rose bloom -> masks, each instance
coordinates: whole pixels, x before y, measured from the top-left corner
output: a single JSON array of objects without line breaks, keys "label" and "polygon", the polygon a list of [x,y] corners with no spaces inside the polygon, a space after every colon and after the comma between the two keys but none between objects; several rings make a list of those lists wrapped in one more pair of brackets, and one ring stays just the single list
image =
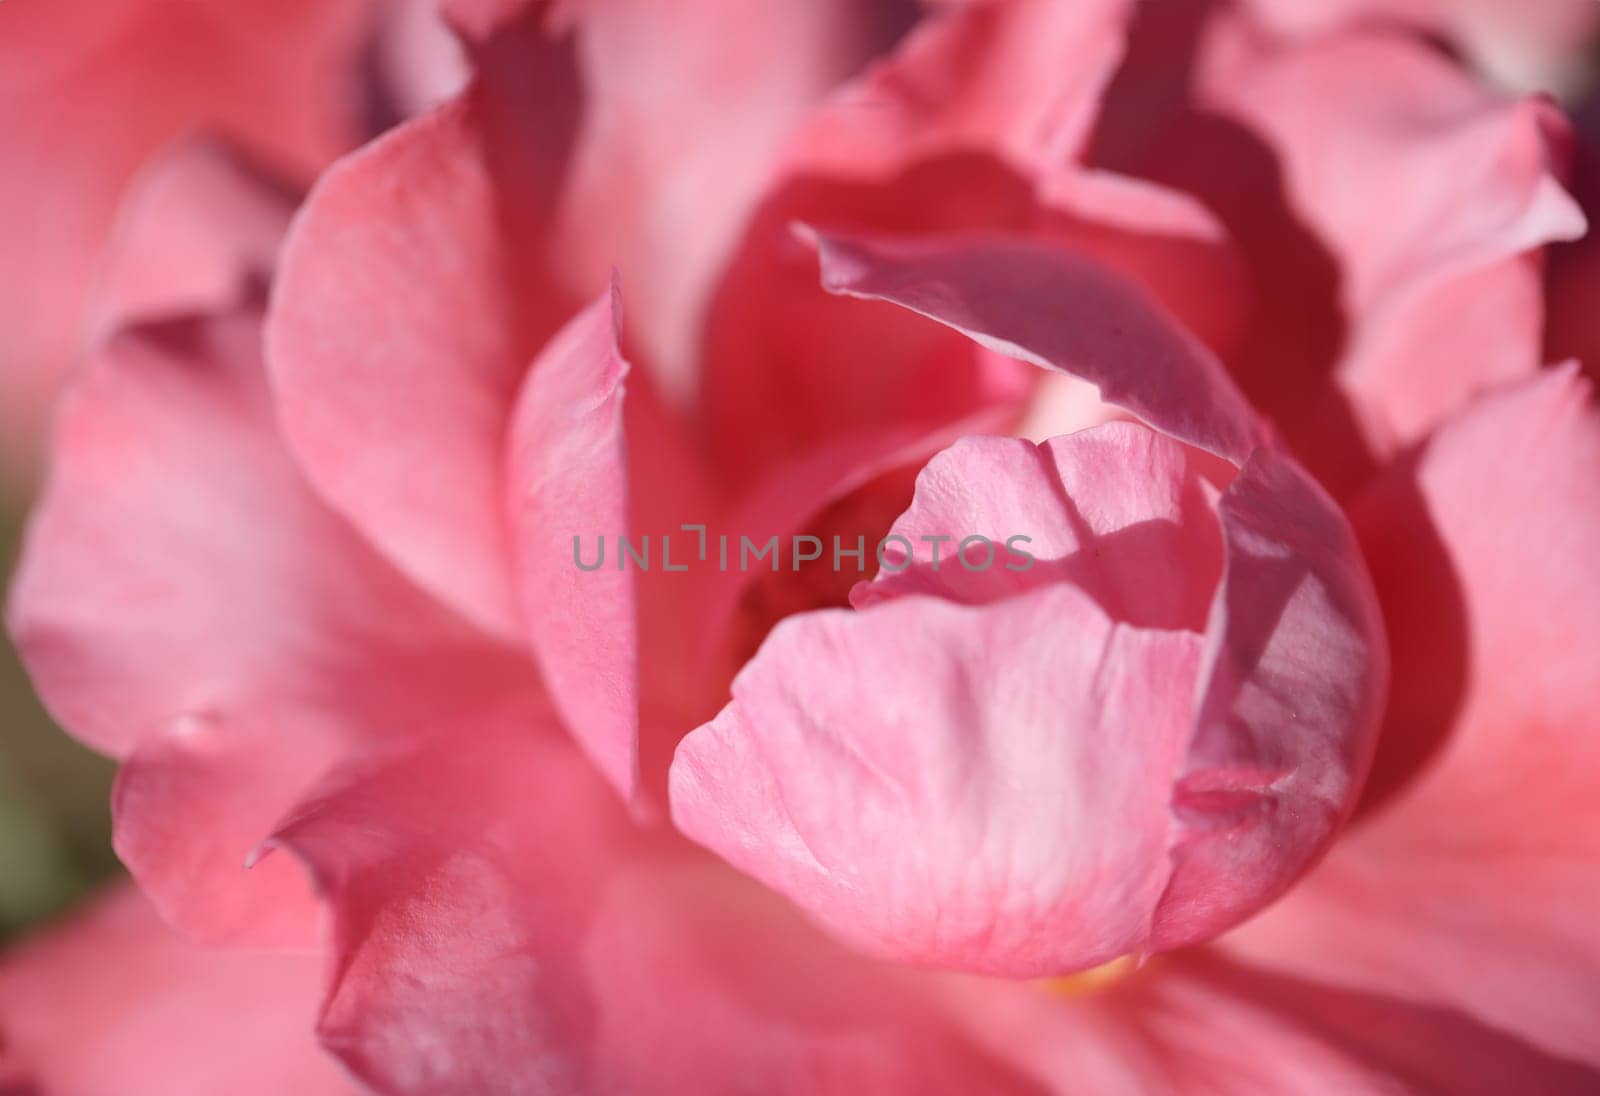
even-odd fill
[{"label": "rose bloom", "polygon": [[[46,704],[75,737],[118,758],[114,844],[136,881],[0,960],[0,1082],[42,1092],[1587,1092],[1600,1087],[1600,826],[1592,793],[1600,772],[1600,426],[1575,366],[1544,366],[1543,246],[1583,235],[1584,215],[1563,187],[1573,135],[1550,99],[1505,97],[1465,67],[1483,45],[1456,25],[1483,5],[1333,5],[1023,0],[908,6],[855,0],[465,1],[445,7],[470,74],[462,89],[331,164],[302,196],[215,141],[169,149],[124,206],[86,362],[58,414],[51,472],[8,603],[10,629]],[[778,539],[777,555],[721,566],[720,541]],[[984,547],[1021,534],[1031,565],[973,565]],[[428,35],[410,86],[446,87]]]}]

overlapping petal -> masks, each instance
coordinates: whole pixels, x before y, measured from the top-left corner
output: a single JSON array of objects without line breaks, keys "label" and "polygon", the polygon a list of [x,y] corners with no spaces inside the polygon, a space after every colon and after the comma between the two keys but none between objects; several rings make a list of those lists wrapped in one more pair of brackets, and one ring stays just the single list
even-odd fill
[{"label": "overlapping petal", "polygon": [[[951,326],[994,350],[1097,382],[1103,397],[1136,413],[1173,440],[1207,449],[1239,469],[1216,503],[1225,557],[1203,638],[1197,630],[1145,631],[1111,622],[1091,598],[1115,601],[1116,585],[1092,569],[1081,588],[1063,571],[1051,582],[981,608],[960,608],[913,593],[940,587],[888,576],[860,612],[803,615],[781,624],[735,682],[733,703],[682,743],[673,769],[673,817],[687,833],[795,899],[841,935],[878,954],[970,969],[1032,975],[1090,966],[1122,953],[1161,950],[1211,937],[1277,897],[1321,852],[1352,808],[1369,760],[1387,673],[1383,638],[1369,581],[1343,516],[1294,462],[1266,444],[1253,415],[1207,353],[1178,332],[1133,288],[1069,253],[1025,243],[976,239],[874,245],[823,240],[824,283],[837,292],[892,302]],[[1045,529],[1071,527],[1073,512],[1116,508],[1118,481],[1065,475],[1095,433],[1055,441],[1042,476],[1031,444],[973,443],[943,460],[974,475],[961,487],[1007,512],[1006,491],[1036,489],[1026,508],[1056,511]],[[922,482],[907,529],[987,509],[944,502],[940,468]],[[1154,512],[1181,490],[1183,461],[1169,461],[1141,504]],[[1006,591],[950,563],[944,583],[980,600]],[[1178,573],[1205,572],[1203,550]],[[995,530],[940,529],[952,538]]]},{"label": "overlapping petal", "polygon": [[0,455],[10,475],[37,467],[49,406],[82,348],[84,307],[123,190],[148,157],[172,141],[199,129],[227,132],[294,177],[304,177],[362,136],[357,58],[370,8],[369,0],[215,3],[180,0],[141,4],[64,0],[60,4],[9,4],[0,15],[0,139],[11,165],[0,182],[0,235],[6,242],[0,269]]},{"label": "overlapping petal", "polygon": [[1394,649],[1395,685],[1375,778],[1382,797],[1284,904],[1239,932],[1238,950],[1297,973],[1465,1011],[1556,1054],[1600,1063],[1592,1036],[1596,1009],[1595,863],[1594,778],[1600,769],[1594,713],[1596,586],[1589,578],[1600,532],[1600,431],[1585,387],[1564,370],[1519,384],[1480,400],[1431,439],[1415,460],[1392,469],[1362,500],[1354,514],[1382,596]]},{"label": "overlapping petal", "polygon": [[[568,323],[534,363],[513,413],[508,475],[512,493],[509,501],[517,571],[529,642],[543,669],[545,683],[565,721],[608,780],[630,798],[638,781],[639,683],[639,628],[634,573],[604,559],[602,546],[630,533],[629,482],[623,430],[624,381],[630,368],[619,352],[620,296],[614,288]],[[582,546],[599,542],[602,558],[586,564]]]},{"label": "overlapping petal", "polygon": [[[1026,1],[958,5],[926,20],[891,55],[838,93],[802,126],[782,163],[782,173],[750,223],[707,317],[701,396],[711,445],[742,487],[813,446],[934,427],[966,417],[981,407],[1018,409],[1035,379],[1007,359],[978,352],[966,341],[898,314],[827,296],[817,288],[810,249],[791,232],[796,220],[830,232],[912,233],[1010,229],[1056,240],[1149,282],[1165,303],[1205,337],[1219,336],[1238,312],[1236,270],[1215,221],[1185,195],[1084,167],[1078,157],[1107,82],[1121,54],[1129,5],[1117,0],[1067,4]],[[855,357],[863,343],[876,348],[870,369]]]},{"label": "overlapping petal", "polygon": [[36,685],[57,719],[95,747],[127,759],[118,790],[117,842],[124,857],[167,914],[209,936],[307,934],[312,924],[302,882],[288,872],[245,873],[244,858],[309,781],[355,742],[370,736],[402,736],[420,720],[455,705],[462,691],[507,689],[534,671],[425,597],[378,556],[312,494],[282,446],[260,361],[259,309],[244,304],[236,314],[214,319],[180,318],[134,327],[106,345],[63,409],[54,476],[35,517],[9,605],[9,625]]},{"label": "overlapping petal", "polygon": [[339,966],[320,1026],[324,1042],[365,1082],[389,1093],[677,1091],[725,1090],[731,1078],[751,1077],[763,1090],[885,1093],[1028,1091],[1022,1080],[995,1056],[978,1050],[927,1000],[917,996],[912,975],[861,962],[819,936],[776,899],[666,835],[640,836],[608,788],[537,707],[478,711],[422,748],[343,773],[289,822],[276,840],[308,862],[332,906]]},{"label": "overlapping petal", "polygon": [[1355,30],[1288,44],[1220,7],[1157,4],[1145,7],[1096,134],[1094,161],[1166,182],[1197,195],[1220,216],[1245,257],[1256,302],[1242,341],[1224,352],[1231,372],[1323,483],[1341,497],[1358,488],[1374,466],[1416,440],[1482,388],[1536,369],[1541,313],[1538,257],[1543,244],[1582,233],[1584,217],[1558,184],[1566,138],[1560,113],[1539,98],[1508,102],[1486,91],[1424,43],[1399,35]]}]

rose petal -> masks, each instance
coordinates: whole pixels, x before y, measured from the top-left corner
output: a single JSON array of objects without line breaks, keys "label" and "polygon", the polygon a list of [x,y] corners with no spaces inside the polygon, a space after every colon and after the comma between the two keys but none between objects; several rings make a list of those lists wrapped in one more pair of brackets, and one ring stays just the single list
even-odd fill
[{"label": "rose petal", "polygon": [[792,898],[838,935],[875,955],[1014,976],[1031,976],[1098,964],[1144,946],[1151,912],[1168,880],[1168,797],[1182,759],[1201,646],[1194,634],[1151,632],[1112,623],[1080,590],[1057,584],[983,610],[912,596],[866,612],[836,610],[793,617],[779,625],[734,684],[731,705],[681,743],[672,771],[672,812],[680,830]]},{"label": "rose petal", "polygon": [[890,41],[901,28],[880,6],[847,0],[773,0],[756,6],[743,0],[696,0],[664,6],[652,0],[601,0],[573,10],[584,80],[585,112],[558,241],[575,285],[599,286],[615,264],[631,294],[629,325],[671,402],[680,402],[693,386],[700,318],[714,281],[772,171],[784,139],[816,101]]},{"label": "rose petal", "polygon": [[[928,18],[887,58],[808,119],[784,160],[782,174],[753,218],[707,316],[703,392],[712,449],[742,488],[816,443],[935,428],[989,408],[1013,407],[1028,396],[1034,377],[1003,357],[975,352],[969,343],[890,311],[869,309],[818,292],[809,249],[795,241],[790,227],[798,221],[832,232],[913,233],[1011,229],[1053,239],[1148,282],[1164,302],[1206,337],[1219,336],[1237,310],[1237,273],[1213,219],[1186,196],[1083,168],[1076,160],[1103,86],[1120,54],[1128,6],[1115,0],[1068,4],[1023,2],[964,5]],[[870,370],[856,358],[862,344],[875,348]]]},{"label": "rose petal", "polygon": [[0,1088],[13,1092],[120,1093],[129,1096],[210,1096],[222,1092],[244,1096],[352,1094],[356,1091],[335,1062],[316,1045],[312,1030],[323,963],[319,958],[198,949],[167,928],[132,887],[118,886],[95,900],[91,906],[0,958]]},{"label": "rose petal", "polygon": [[249,309],[227,318],[173,320],[132,329],[106,345],[63,409],[55,474],[34,518],[9,602],[9,627],[40,694],[62,725],[94,747],[132,759],[118,786],[117,846],[166,913],[204,936],[304,937],[311,925],[302,882],[287,872],[245,873],[244,858],[319,769],[365,736],[401,736],[463,693],[511,688],[534,672],[420,594],[313,497],[281,446],[259,358],[260,312]]},{"label": "rose petal", "polygon": [[470,88],[441,108],[375,141],[325,172],[302,210],[285,250],[268,329],[268,358],[289,444],[315,487],[417,582],[498,635],[519,638],[505,529],[503,467],[510,408],[529,361],[576,305],[548,268],[549,232],[575,119],[577,79],[570,44],[545,39],[534,13],[478,49],[479,71]]},{"label": "rose petal", "polygon": [[[528,636],[558,711],[601,772],[627,798],[634,796],[639,774],[639,637],[634,572],[602,558],[606,541],[620,554],[619,537],[630,535],[628,474],[623,431],[624,382],[630,368],[619,351],[620,297],[615,287],[563,327],[533,365],[513,412],[509,472],[517,573]],[[588,554],[597,541],[602,557],[591,567]]]},{"label": "rose petal", "polygon": [[1244,343],[1227,351],[1228,365],[1254,403],[1277,424],[1320,481],[1341,497],[1357,489],[1374,466],[1424,434],[1479,389],[1537,368],[1540,313],[1537,254],[1544,243],[1582,233],[1583,216],[1555,181],[1566,127],[1548,102],[1501,102],[1428,45],[1397,34],[1349,32],[1298,44],[1283,43],[1222,8],[1148,4],[1133,35],[1129,59],[1108,95],[1093,161],[1186,189],[1217,211],[1246,258],[1257,303]]},{"label": "rose petal", "polygon": [[0,14],[0,142],[12,164],[0,184],[0,386],[0,463],[10,475],[39,466],[50,404],[81,349],[84,301],[123,189],[150,154],[202,126],[235,135],[260,154],[298,175],[309,173],[360,137],[355,65],[367,0],[246,0],[222,5],[189,3],[142,4],[63,0],[46,5],[8,4]]},{"label": "rose petal", "polygon": [[[1227,557],[1209,614],[1203,663],[1185,671],[1178,652],[1196,653],[1199,636],[1114,627],[1081,589],[1060,581],[975,609],[910,595],[853,613],[810,613],[785,621],[735,682],[733,703],[681,743],[673,770],[673,817],[685,832],[795,899],[840,935],[878,954],[986,971],[1031,975],[1090,966],[1122,952],[1168,949],[1212,936],[1274,899],[1317,858],[1352,807],[1365,772],[1384,688],[1386,657],[1371,588],[1344,517],[1292,461],[1260,443],[1261,429],[1214,359],[1161,317],[1133,288],[1075,255],[1037,245],[989,240],[870,244],[821,239],[825,284],[837,292],[890,301],[948,324],[991,349],[1097,382],[1105,399],[1139,413],[1153,426],[1240,466],[1218,503]],[[1083,476],[1081,502],[1064,490],[1061,473],[1029,481],[1039,459],[1028,444],[976,443],[991,461],[949,460],[988,473],[965,490],[1003,499],[1008,484],[1037,487],[1026,509],[1115,508],[1117,480]],[[1107,858],[1106,880],[1060,849],[1083,830]],[[946,581],[969,601],[997,591],[957,570]],[[1176,491],[1183,474],[1170,462],[1147,508]],[[889,646],[907,634],[920,638],[911,652]],[[1057,854],[1046,866],[1031,861],[1039,848]],[[1096,435],[1062,440],[1063,453]],[[1056,762],[1018,765],[1026,753]],[[924,519],[941,509],[924,494]]]},{"label": "rose petal", "polygon": [[974,1035],[1010,1058],[1051,1091],[1138,1092],[1336,1092],[1347,1093],[1441,1092],[1495,1095],[1509,1090],[1552,1095],[1591,1092],[1598,1075],[1573,1063],[1555,1058],[1456,1012],[1375,993],[1354,992],[1265,971],[1218,956],[1208,950],[1160,958],[1110,984],[1049,992],[1038,984],[961,983],[950,995]]},{"label": "rose petal", "polygon": [[817,936],[778,901],[669,837],[642,838],[586,761],[554,732],[549,714],[514,707],[445,727],[434,745],[347,773],[291,821],[278,839],[310,864],[334,910],[337,974],[319,1026],[324,1041],[360,1079],[387,1092],[586,1091],[716,1091],[736,1077],[764,1091],[956,1092],[1026,1089],[1006,1067],[974,1051],[915,991],[907,973],[866,965]]},{"label": "rose petal", "polygon": [[1460,1008],[1555,1053],[1600,1063],[1592,1036],[1600,962],[1591,914],[1597,900],[1593,781],[1600,766],[1593,697],[1600,670],[1593,630],[1600,613],[1591,573],[1600,542],[1600,430],[1584,387],[1564,370],[1483,398],[1431,440],[1414,464],[1397,467],[1377,483],[1356,512],[1389,620],[1395,655],[1395,690],[1377,772],[1390,794],[1337,845],[1325,864],[1279,907],[1240,931],[1234,946],[1242,953],[1327,981]]},{"label": "rose petal", "polygon": [[228,143],[214,138],[191,138],[165,149],[143,168],[129,189],[98,270],[90,301],[90,329],[99,339],[138,319],[223,311],[250,297],[269,281],[298,195]]},{"label": "rose petal", "polygon": [[1453,41],[1496,81],[1508,88],[1521,91],[1571,91],[1585,81],[1583,50],[1600,28],[1600,10],[1586,0],[1537,0],[1514,11],[1494,0],[1250,0],[1270,26],[1283,33],[1308,36],[1323,34],[1341,25],[1396,21]]},{"label": "rose petal", "polygon": [[[914,548],[911,557],[880,569],[874,581],[857,586],[850,599],[858,609],[916,592],[979,605],[1048,583],[1066,581],[1089,594],[1112,619],[1143,627],[1202,631],[1221,567],[1221,542],[1213,506],[1218,489],[1205,481],[1199,453],[1137,424],[1119,422],[1036,445],[1023,440],[967,437],[933,458],[918,476],[916,499],[890,531]],[[962,543],[973,536],[986,538],[992,546]]]}]

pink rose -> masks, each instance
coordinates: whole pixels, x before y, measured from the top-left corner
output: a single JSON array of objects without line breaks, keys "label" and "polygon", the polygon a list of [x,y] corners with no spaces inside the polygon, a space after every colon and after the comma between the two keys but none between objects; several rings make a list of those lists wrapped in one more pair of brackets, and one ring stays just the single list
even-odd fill
[{"label": "pink rose", "polygon": [[[71,393],[10,606],[10,626],[45,701],[77,737],[123,760],[113,802],[118,853],[165,918],[211,943],[325,952],[329,977],[316,1032],[354,1078],[377,1092],[1584,1091],[1597,1083],[1596,746],[1600,424],[1572,367],[1541,367],[1541,249],[1585,229],[1559,180],[1566,122],[1545,99],[1503,100],[1409,33],[1358,29],[1288,40],[1231,7],[1015,0],[941,5],[903,35],[893,4],[475,0],[450,6],[473,72],[462,92],[333,164],[299,206],[221,152],[173,163],[174,200],[138,220],[130,256],[188,238],[239,288],[227,304],[128,314]],[[156,263],[126,284],[166,299],[168,268]],[[64,1003],[48,1046],[77,1023]]]}]

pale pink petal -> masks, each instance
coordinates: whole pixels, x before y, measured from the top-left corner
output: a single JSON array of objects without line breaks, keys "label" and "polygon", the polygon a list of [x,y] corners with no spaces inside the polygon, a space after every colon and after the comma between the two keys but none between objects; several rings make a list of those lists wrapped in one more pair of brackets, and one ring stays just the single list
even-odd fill
[{"label": "pale pink petal", "polygon": [[570,46],[546,40],[532,15],[477,49],[478,73],[472,85],[451,102],[366,146],[325,173],[302,210],[286,246],[269,321],[268,356],[286,437],[314,486],[411,577],[500,636],[519,636],[504,518],[504,458],[510,410],[529,361],[578,302],[556,286],[548,266],[548,234],[577,110],[575,69]]},{"label": "pale pink petal", "polygon": [[[883,245],[822,239],[824,282],[835,291],[897,303],[947,324],[994,350],[1097,382],[1104,396],[1176,439],[1211,451],[1239,469],[1217,502],[1226,554],[1201,650],[1198,632],[1145,632],[1110,621],[1088,594],[1115,602],[1119,583],[1096,568],[975,608],[905,592],[853,613],[810,613],[782,623],[734,684],[734,702],[680,744],[673,770],[673,816],[683,831],[796,900],[840,935],[873,952],[929,963],[1023,975],[1086,967],[1123,952],[1164,950],[1210,937],[1278,896],[1319,855],[1352,808],[1370,756],[1387,663],[1371,587],[1344,517],[1293,462],[1264,444],[1254,416],[1209,354],[1163,319],[1134,288],[1072,254],[1032,244],[976,239]],[[1129,492],[1116,478],[1075,474],[1096,457],[1074,451],[1131,427],[1112,427],[1056,443],[1057,467],[1030,479],[1042,456],[1030,443],[978,442],[947,457],[968,476],[943,477],[1017,515],[1055,511],[1045,536],[1082,514],[1126,508]],[[937,470],[919,496],[918,529],[982,509],[939,499]],[[1168,460],[1140,509],[1157,512],[1182,489],[1184,460]],[[1215,546],[1187,557],[1214,527],[1206,520],[1184,546],[1179,578],[1215,572]],[[952,570],[944,581],[968,602],[1003,594],[1005,584]],[[1005,483],[1040,496],[1008,505]],[[1107,860],[1083,862],[1063,849],[1097,849]],[[901,590],[944,590],[912,581]]]},{"label": "pale pink petal", "polygon": [[587,761],[536,711],[509,709],[441,728],[435,745],[345,774],[290,822],[278,840],[309,863],[331,904],[338,965],[319,1028],[324,1041],[358,1077],[386,1092],[706,1092],[742,1085],[757,1091],[914,1093],[1029,1090],[1007,1067],[978,1052],[917,991],[914,974],[867,964],[820,937],[777,899],[667,834],[642,836]]},{"label": "pale pink petal", "polygon": [[124,188],[150,154],[199,128],[231,134],[269,161],[302,178],[358,139],[361,103],[355,65],[369,0],[240,0],[228,3],[103,3],[98,0],[55,0],[46,4],[6,4],[0,11],[0,141],[8,162],[0,187],[0,444],[0,464],[9,476],[37,466],[46,438],[47,409],[81,349],[85,297]]},{"label": "pale pink petal", "polygon": [[131,329],[105,346],[63,408],[54,476],[34,518],[8,607],[9,627],[38,690],[58,720],[86,743],[130,761],[117,790],[117,845],[165,913],[204,935],[283,937],[312,927],[303,885],[291,872],[245,873],[244,858],[309,780],[353,742],[406,732],[467,690],[503,689],[534,673],[417,592],[312,495],[281,446],[259,358],[260,313],[249,310],[218,320],[178,319]]},{"label": "pale pink petal", "polygon": [[1236,949],[1291,971],[1463,1010],[1555,1053],[1600,1064],[1593,1035],[1600,1004],[1600,939],[1594,932],[1600,833],[1594,791],[1600,761],[1594,690],[1600,679],[1600,600],[1592,574],[1600,545],[1600,431],[1584,385],[1562,370],[1482,399],[1430,441],[1416,461],[1390,471],[1354,511],[1389,621],[1395,660],[1394,692],[1375,775],[1382,797],[1336,846],[1326,863],[1282,904],[1239,932]]},{"label": "pale pink petal", "polygon": [[873,955],[1014,976],[1031,976],[1094,965],[1147,945],[1150,917],[1169,876],[1167,806],[1186,743],[1202,643],[1196,634],[1151,632],[1113,623],[1077,588],[1056,584],[985,609],[910,596],[868,611],[832,610],[780,622],[755,659],[735,680],[731,705],[681,744],[672,771],[672,810],[679,829],[795,900],[836,934]]},{"label": "pale pink petal", "polygon": [[317,1046],[313,1030],[324,965],[319,957],[207,950],[184,940],[165,925],[132,887],[118,886],[64,921],[0,958],[0,1091],[61,1096],[217,1096],[258,1096],[352,1094],[358,1091],[333,1059]]},{"label": "pale pink petal", "polygon": [[545,683],[565,722],[610,783],[631,799],[639,776],[639,637],[634,572],[603,556],[607,541],[620,553],[618,538],[631,535],[627,460],[623,430],[624,387],[629,368],[617,345],[621,298],[614,288],[564,326],[534,363],[513,412],[508,471],[511,521],[521,599],[530,644],[542,668]]},{"label": "pale pink petal", "polygon": [[138,319],[223,311],[245,300],[268,283],[297,198],[293,189],[251,162],[246,153],[217,138],[190,138],[157,153],[132,182],[100,260],[90,298],[87,323],[92,338],[99,339]]}]

